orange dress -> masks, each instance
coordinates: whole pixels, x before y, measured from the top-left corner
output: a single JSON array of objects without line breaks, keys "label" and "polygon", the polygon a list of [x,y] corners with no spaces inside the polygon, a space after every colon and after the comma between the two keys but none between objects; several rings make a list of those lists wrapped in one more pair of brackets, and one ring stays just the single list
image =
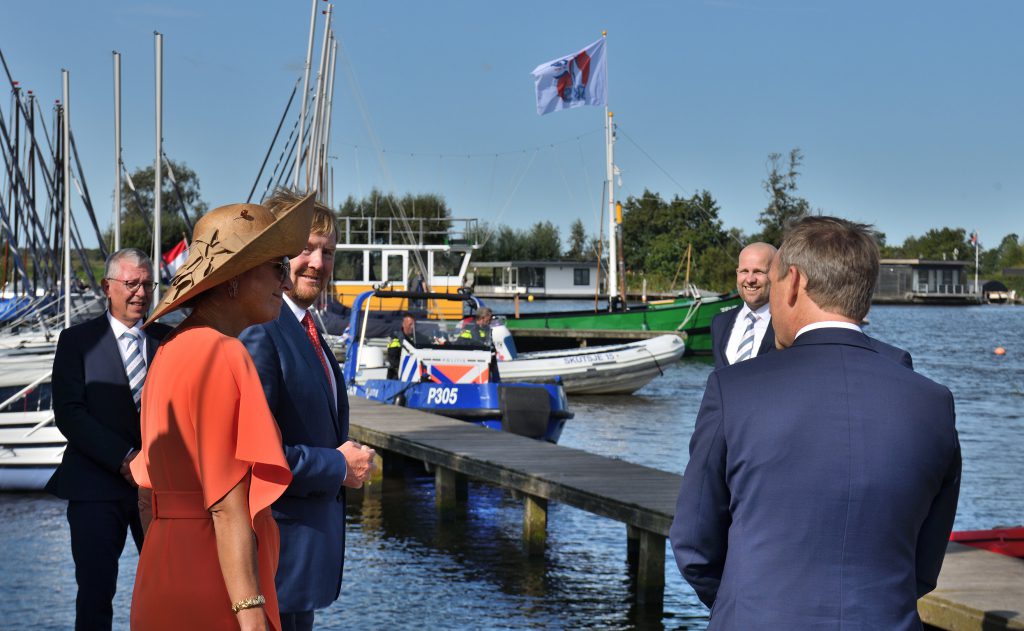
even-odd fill
[{"label": "orange dress", "polygon": [[281,445],[280,433],[267,404],[255,366],[243,343],[207,327],[178,329],[160,346],[150,367],[142,396],[142,453],[131,464],[132,473],[141,486],[153,489],[154,518],[145,537],[135,581],[130,617],[132,629],[239,629],[220,567],[212,518],[207,510],[226,495],[248,472],[252,472],[248,501],[252,525],[258,541],[259,585],[266,599],[265,612],[274,630],[281,627],[274,583],[279,551],[279,533],[269,507],[284,491],[292,478]]}]

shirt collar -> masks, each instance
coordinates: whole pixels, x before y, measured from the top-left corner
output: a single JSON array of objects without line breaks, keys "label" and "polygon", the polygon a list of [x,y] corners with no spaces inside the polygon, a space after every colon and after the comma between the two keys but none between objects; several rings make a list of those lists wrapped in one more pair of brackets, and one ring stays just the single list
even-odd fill
[{"label": "shirt collar", "polygon": [[134,331],[137,336],[141,339],[143,335],[141,324],[143,320],[139,320],[131,327],[129,327],[116,318],[107,309],[106,314],[111,327],[116,339],[120,339],[124,332],[130,329]]},{"label": "shirt collar", "polygon": [[863,332],[860,326],[852,323],[839,321],[819,321],[804,326],[798,331],[794,339],[797,338],[804,333],[814,330],[825,328],[839,328],[851,330],[858,332]]},{"label": "shirt collar", "polygon": [[766,303],[756,310],[751,310],[747,304],[743,303],[740,311],[737,315],[737,320],[741,320],[746,317],[746,314],[752,312],[758,316],[758,321],[760,321],[770,317],[770,303]]},{"label": "shirt collar", "polygon": [[297,320],[301,321],[305,316],[307,312],[307,309],[304,309],[296,305],[290,298],[287,294],[283,294],[284,301]]}]

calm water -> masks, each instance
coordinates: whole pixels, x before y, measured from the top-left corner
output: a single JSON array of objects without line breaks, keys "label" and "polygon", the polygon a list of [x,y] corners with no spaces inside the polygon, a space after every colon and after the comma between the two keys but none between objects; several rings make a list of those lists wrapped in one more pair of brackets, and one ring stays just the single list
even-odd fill
[{"label": "calm water", "polygon": [[[441,524],[435,519],[430,481],[415,481],[388,489],[382,500],[351,507],[348,521],[349,537],[342,599],[319,616],[318,629],[343,629],[355,624],[377,628],[637,628],[702,629],[707,613],[679,576],[671,559],[666,560],[666,603],[661,616],[638,618],[629,601],[623,525],[567,507],[553,504],[549,515],[549,545],[545,558],[531,561],[520,552],[521,504],[497,489],[471,484],[471,500],[461,521]],[[1024,486],[1019,477],[1024,438],[1024,308],[995,306],[963,308],[876,307],[870,314],[870,334],[911,351],[918,371],[950,387],[955,396],[964,461],[963,483],[956,529],[970,529],[1024,523]],[[683,472],[689,438],[710,364],[701,360],[685,360],[632,397],[573,397],[576,418],[567,425],[562,444],[675,472]],[[0,629],[66,629],[72,626],[75,585],[63,502],[40,495],[0,495]],[[129,549],[122,558],[115,627],[125,628],[137,553]],[[1007,348],[1004,358],[991,353],[997,345]]]}]

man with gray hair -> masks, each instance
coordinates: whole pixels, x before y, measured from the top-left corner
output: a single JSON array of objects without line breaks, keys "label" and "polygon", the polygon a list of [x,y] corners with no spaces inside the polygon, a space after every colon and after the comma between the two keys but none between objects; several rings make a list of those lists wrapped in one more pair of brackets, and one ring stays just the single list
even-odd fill
[{"label": "man with gray hair", "polygon": [[140,250],[128,247],[109,256],[101,286],[109,304],[102,315],[62,331],[57,344],[51,379],[56,425],[68,441],[61,463],[47,485],[47,491],[68,500],[67,516],[78,591],[76,601],[76,629],[111,629],[119,559],[129,530],[140,550],[143,536],[137,505],[137,488],[128,465],[138,455],[141,441],[139,410],[147,368],[160,342],[171,329],[160,323],[141,329],[149,310],[155,285],[150,259]]},{"label": "man with gray hair", "polygon": [[959,492],[961,460],[951,391],[920,375],[878,349],[858,326],[868,311],[878,272],[878,249],[869,227],[828,216],[803,217],[790,228],[769,270],[771,311],[777,346],[785,350],[716,370],[710,375],[695,426],[670,536],[678,568],[703,602],[712,609],[709,629],[921,629],[915,601],[935,587],[954,519]]}]

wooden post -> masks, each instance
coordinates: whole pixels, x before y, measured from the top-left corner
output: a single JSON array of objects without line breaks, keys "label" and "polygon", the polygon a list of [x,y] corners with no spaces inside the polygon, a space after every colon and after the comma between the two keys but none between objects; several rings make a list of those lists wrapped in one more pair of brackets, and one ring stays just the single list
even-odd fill
[{"label": "wooden post", "polygon": [[456,475],[454,471],[443,467],[437,466],[435,469],[435,505],[441,516],[445,520],[454,518],[457,504],[456,487]]},{"label": "wooden post", "polygon": [[547,507],[548,503],[547,499],[525,494],[524,501],[524,546],[528,556],[542,556],[545,549],[546,541]]},{"label": "wooden post", "polygon": [[639,606],[655,606],[663,604],[664,594],[665,550],[665,537],[646,530],[639,529],[639,542],[637,576],[636,583],[636,601]]},{"label": "wooden post", "polygon": [[638,570],[640,530],[631,524],[626,524],[627,538],[627,566],[629,575],[635,579]]},{"label": "wooden post", "polygon": [[516,292],[513,299],[514,305],[514,319],[520,319],[520,296],[518,292]]}]

